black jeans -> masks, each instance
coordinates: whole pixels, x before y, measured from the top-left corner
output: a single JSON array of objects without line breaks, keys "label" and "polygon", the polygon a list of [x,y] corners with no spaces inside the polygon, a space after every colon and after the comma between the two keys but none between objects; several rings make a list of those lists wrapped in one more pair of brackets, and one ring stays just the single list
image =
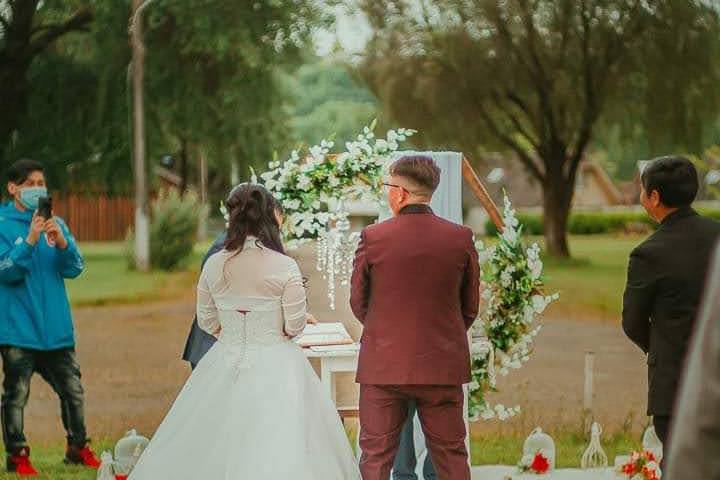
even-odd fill
[{"label": "black jeans", "polygon": [[62,422],[67,434],[68,443],[82,448],[87,442],[84,414],[84,393],[81,381],[81,374],[74,348],[69,348],[46,351],[41,351],[9,346],[1,346],[0,351],[2,356],[4,377],[0,413],[5,447],[7,452],[13,454],[28,445],[24,433],[24,410],[29,397],[31,376],[36,372],[42,376],[59,396]]},{"label": "black jeans", "polygon": [[[419,480],[416,472],[417,460],[415,452],[414,437],[414,419],[416,415],[416,406],[414,402],[411,402],[408,407],[408,416],[401,435],[400,444],[393,467],[392,474],[392,480]],[[437,476],[429,451],[423,466],[423,472],[424,480],[435,480]]]}]

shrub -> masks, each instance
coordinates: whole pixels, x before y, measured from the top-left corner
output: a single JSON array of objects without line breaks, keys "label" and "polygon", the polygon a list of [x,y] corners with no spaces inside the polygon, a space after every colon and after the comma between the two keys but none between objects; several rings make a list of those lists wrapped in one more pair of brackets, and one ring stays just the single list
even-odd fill
[{"label": "shrub", "polygon": [[[160,191],[159,196],[153,202],[151,208],[150,243],[151,268],[169,271],[179,268],[192,254],[197,235],[198,221],[202,208],[196,194],[188,192],[182,197],[176,190]],[[129,264],[132,269],[135,265],[134,254],[134,236],[131,231],[128,237],[126,250]]]},{"label": "shrub", "polygon": [[[658,227],[644,212],[628,212],[584,212],[571,214],[568,223],[568,233],[578,235],[604,234],[622,232],[637,232]],[[518,218],[528,235],[542,235],[544,231],[542,214],[519,214]],[[720,210],[713,210],[699,209],[701,214],[720,221]],[[497,229],[490,219],[486,223],[486,235],[493,236],[497,233]]]}]

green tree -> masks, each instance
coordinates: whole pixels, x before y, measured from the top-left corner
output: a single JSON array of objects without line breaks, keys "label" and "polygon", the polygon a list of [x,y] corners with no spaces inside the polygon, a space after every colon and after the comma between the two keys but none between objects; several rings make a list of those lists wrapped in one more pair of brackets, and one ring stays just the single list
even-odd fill
[{"label": "green tree", "polygon": [[246,172],[248,166],[265,165],[271,158],[274,150],[283,148],[290,139],[283,108],[291,100],[281,80],[281,72],[293,69],[301,62],[301,52],[309,46],[312,29],[320,23],[328,20],[313,1],[270,0],[249,2],[190,0],[182,3],[157,3],[149,13],[147,39],[148,61],[148,111],[156,127],[153,136],[156,155],[162,153],[157,147],[174,149],[178,154],[181,175],[185,178],[191,169],[189,156],[198,156],[201,149],[217,167],[228,167],[232,161]]},{"label": "green tree", "polygon": [[431,0],[417,2],[403,1],[361,2],[375,32],[359,70],[391,115],[407,126],[419,129],[423,143],[448,145],[472,153],[487,149],[505,149],[514,153],[542,186],[546,243],[550,254],[568,257],[567,224],[578,168],[601,123],[645,122],[644,129],[653,145],[697,144],[706,121],[717,113],[718,95],[711,86],[718,81],[717,53],[720,31],[717,12],[694,2],[626,0],[470,0]]},{"label": "green tree", "polygon": [[20,118],[26,110],[30,91],[28,81],[28,72],[36,57],[46,50],[51,44],[68,33],[85,29],[92,20],[93,12],[90,2],[85,1],[35,0],[6,0],[0,4],[0,72],[0,84],[3,90],[0,99],[0,154],[3,147],[7,146],[13,133],[16,129]]},{"label": "green tree", "polygon": [[315,144],[326,138],[332,137],[338,145],[343,145],[347,141],[354,140],[360,127],[369,123],[378,116],[380,107],[370,91],[353,77],[347,66],[335,62],[317,58],[310,58],[290,76],[288,90],[295,93],[289,115],[294,140],[308,144]]},{"label": "green tree", "polygon": [[132,180],[129,148],[128,101],[126,86],[126,76],[129,54],[127,39],[127,19],[129,7],[121,2],[98,3],[94,10],[94,20],[84,35],[72,35],[61,38],[34,61],[27,74],[28,97],[26,111],[18,118],[13,139],[5,150],[9,160],[21,157],[31,157],[43,161],[48,169],[52,185],[56,188],[73,188],[77,191],[90,190],[97,187],[114,192],[127,192]]}]

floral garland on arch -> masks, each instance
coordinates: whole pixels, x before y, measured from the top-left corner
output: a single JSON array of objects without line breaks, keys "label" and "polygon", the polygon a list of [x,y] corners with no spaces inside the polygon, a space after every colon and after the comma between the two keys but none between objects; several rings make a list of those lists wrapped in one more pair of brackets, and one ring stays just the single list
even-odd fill
[{"label": "floral garland on arch", "polygon": [[508,408],[500,404],[491,407],[486,398],[487,392],[497,391],[495,369],[504,377],[513,369],[520,369],[530,358],[533,340],[542,326],[535,325],[536,317],[542,314],[548,305],[559,298],[557,294],[547,296],[542,293],[542,280],[543,264],[539,256],[540,248],[536,242],[526,248],[522,240],[522,228],[507,196],[505,194],[503,220],[505,226],[496,245],[487,246],[481,241],[476,242],[485,290],[482,297],[486,305],[474,327],[473,335],[482,340],[472,342],[471,367],[472,381],[469,387],[469,416],[472,421],[493,419],[506,420],[518,414],[521,409],[517,406]]},{"label": "floral garland on arch", "polygon": [[376,138],[374,131],[377,122],[373,121],[351,142],[345,143],[346,151],[336,154],[330,154],[335,142],[325,140],[305,151],[293,150],[289,159],[284,162],[274,161],[269,164],[270,170],[260,175],[265,187],[282,203],[286,216],[283,232],[288,248],[294,248],[303,243],[320,238],[334,223],[346,216],[344,202],[350,200],[361,200],[379,204],[383,171],[388,159],[398,150],[401,143],[414,134],[415,130],[405,129],[389,130],[384,138]]}]

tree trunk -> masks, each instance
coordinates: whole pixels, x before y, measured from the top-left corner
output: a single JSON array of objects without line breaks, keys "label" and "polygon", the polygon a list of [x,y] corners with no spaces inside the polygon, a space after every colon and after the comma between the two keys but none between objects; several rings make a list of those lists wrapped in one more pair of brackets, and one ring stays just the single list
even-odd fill
[{"label": "tree trunk", "polygon": [[574,182],[568,180],[561,175],[548,175],[543,187],[544,233],[547,251],[551,256],[565,258],[571,257],[567,237],[568,222],[574,190]]},{"label": "tree trunk", "polygon": [[0,97],[0,130],[0,155],[9,147],[13,134],[17,126],[21,116],[25,111],[27,103],[27,93],[28,91],[26,74],[30,63],[22,62],[13,62],[9,63],[3,62],[0,65],[0,85],[2,85],[4,90]]},{"label": "tree trunk", "polygon": [[185,138],[181,138],[180,161],[179,169],[180,179],[181,177],[180,191],[181,195],[184,195],[188,188],[189,176],[188,148],[188,143]]}]

